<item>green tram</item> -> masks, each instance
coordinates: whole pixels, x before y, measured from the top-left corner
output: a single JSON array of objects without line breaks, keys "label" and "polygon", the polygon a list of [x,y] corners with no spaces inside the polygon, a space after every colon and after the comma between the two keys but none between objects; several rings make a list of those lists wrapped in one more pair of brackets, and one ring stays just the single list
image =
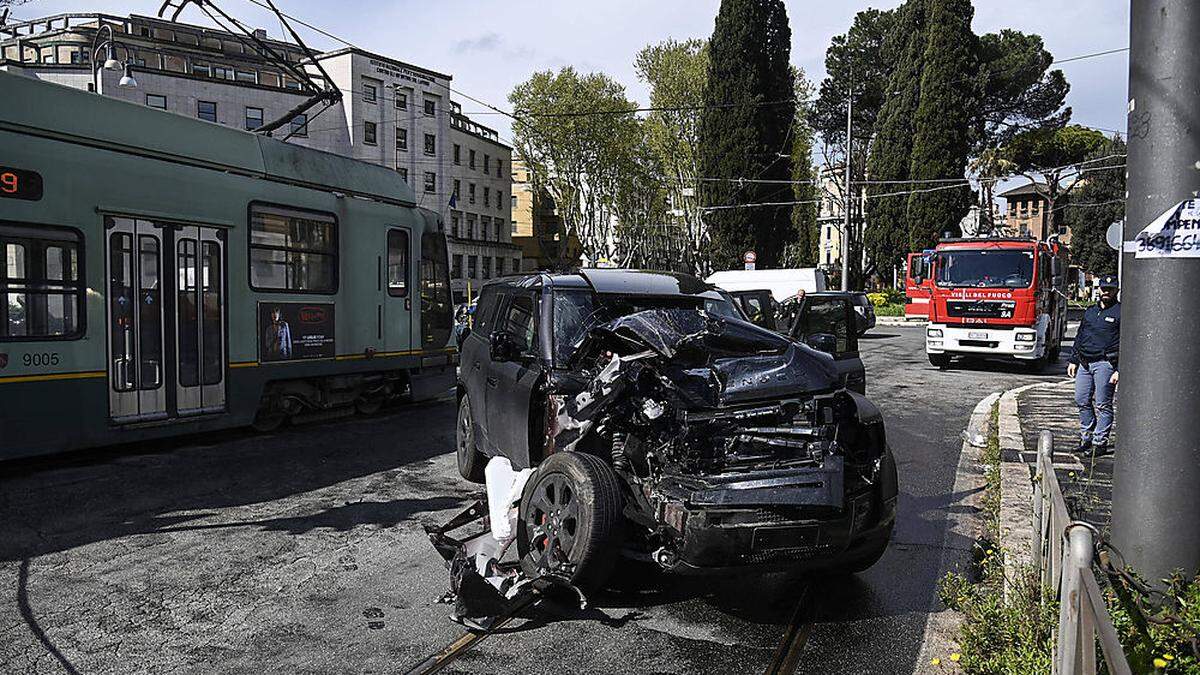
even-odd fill
[{"label": "green tram", "polygon": [[247,425],[271,429],[293,416],[352,406],[367,414],[394,395],[431,398],[452,388],[457,355],[450,343],[452,312],[444,225],[436,213],[416,207],[412,189],[386,168],[0,71],[0,367],[0,460]]}]

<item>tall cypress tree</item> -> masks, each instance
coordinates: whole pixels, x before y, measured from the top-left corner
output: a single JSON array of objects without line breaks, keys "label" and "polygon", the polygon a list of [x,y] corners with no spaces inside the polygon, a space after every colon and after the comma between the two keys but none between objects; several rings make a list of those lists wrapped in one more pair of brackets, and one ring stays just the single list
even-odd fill
[{"label": "tall cypress tree", "polygon": [[[926,0],[927,35],[921,79],[919,104],[916,111],[909,180],[964,179],[967,159],[971,147],[971,124],[977,114],[979,98],[975,75],[978,71],[977,38],[970,28],[974,8],[969,0]],[[934,244],[942,232],[956,233],[970,203],[970,193],[967,187],[944,189],[933,183],[913,183],[908,202],[909,244],[912,250],[920,250]]]},{"label": "tall cypress tree", "polygon": [[[789,201],[791,190],[789,185],[735,181],[769,179],[787,181],[791,175],[789,131],[794,116],[792,74],[789,66],[791,33],[782,0],[722,0],[710,44],[710,62],[700,126],[701,144],[700,175],[711,180],[701,182],[701,201],[707,207]],[[760,267],[777,267],[787,242],[795,235],[790,223],[791,209],[787,206],[720,209],[707,211],[705,217],[712,241],[710,255],[715,270],[737,267],[745,250],[756,250]]]},{"label": "tall cypress tree", "polygon": [[906,196],[878,196],[905,191],[910,172],[915,119],[921,98],[921,78],[926,45],[925,0],[910,0],[900,8],[895,27],[890,34],[884,51],[895,55],[896,61],[887,85],[887,95],[877,118],[867,164],[867,175],[870,180],[898,182],[869,185],[863,245],[881,276],[887,277],[892,267],[902,260],[909,247],[908,200]]}]

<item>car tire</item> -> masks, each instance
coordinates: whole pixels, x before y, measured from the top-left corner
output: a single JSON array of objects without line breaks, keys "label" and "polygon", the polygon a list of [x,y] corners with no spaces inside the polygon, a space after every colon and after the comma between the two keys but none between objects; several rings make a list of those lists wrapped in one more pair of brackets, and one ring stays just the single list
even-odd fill
[{"label": "car tire", "polygon": [[586,593],[601,589],[608,579],[620,548],[623,535],[623,499],[617,476],[608,464],[596,456],[573,452],[559,452],[544,460],[525,487],[519,507],[517,543],[522,570],[530,577],[537,577],[549,571],[568,574],[573,584]]},{"label": "car tire", "polygon": [[889,525],[884,536],[873,542],[871,546],[853,557],[845,560],[840,570],[850,574],[857,574],[865,571],[872,567],[882,558],[886,551],[895,525]]},{"label": "car tire", "polygon": [[927,353],[928,360],[931,365],[941,369],[945,369],[949,367],[951,357],[947,354],[939,354]]},{"label": "car tire", "polygon": [[456,429],[456,450],[457,464],[460,475],[466,480],[476,483],[485,483],[485,476],[486,458],[477,448],[475,443],[473,414],[468,395],[464,395],[460,401]]}]

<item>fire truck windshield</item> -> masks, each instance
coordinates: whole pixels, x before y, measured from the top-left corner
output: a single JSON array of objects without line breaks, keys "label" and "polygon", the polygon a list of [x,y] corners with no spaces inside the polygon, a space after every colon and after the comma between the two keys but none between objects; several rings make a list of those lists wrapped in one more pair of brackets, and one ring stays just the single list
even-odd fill
[{"label": "fire truck windshield", "polygon": [[993,287],[1010,288],[1025,288],[1031,284],[1033,271],[1033,252],[1017,250],[994,250],[946,251],[937,254],[936,283],[940,286]]}]

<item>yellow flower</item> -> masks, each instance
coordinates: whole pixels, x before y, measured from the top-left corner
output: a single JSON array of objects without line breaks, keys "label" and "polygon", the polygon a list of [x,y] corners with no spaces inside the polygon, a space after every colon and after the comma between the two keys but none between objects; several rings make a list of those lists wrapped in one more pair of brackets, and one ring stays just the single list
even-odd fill
[{"label": "yellow flower", "polygon": [[1076,474],[1075,473],[1074,471],[1070,471],[1068,474],[1068,475],[1070,478],[1074,478]]},{"label": "yellow flower", "polygon": [[1154,666],[1159,669],[1165,668],[1167,665],[1167,661],[1161,658],[1156,658],[1152,661]]},{"label": "yellow flower", "polygon": [[950,656],[950,660],[954,662],[958,662],[962,656],[958,653],[952,653]]},{"label": "yellow flower", "polygon": [[1175,657],[1171,654],[1165,654],[1161,657],[1167,661],[1173,661]]},{"label": "yellow flower", "polygon": [[931,665],[938,666],[941,662],[940,658],[935,657],[930,660]]}]

